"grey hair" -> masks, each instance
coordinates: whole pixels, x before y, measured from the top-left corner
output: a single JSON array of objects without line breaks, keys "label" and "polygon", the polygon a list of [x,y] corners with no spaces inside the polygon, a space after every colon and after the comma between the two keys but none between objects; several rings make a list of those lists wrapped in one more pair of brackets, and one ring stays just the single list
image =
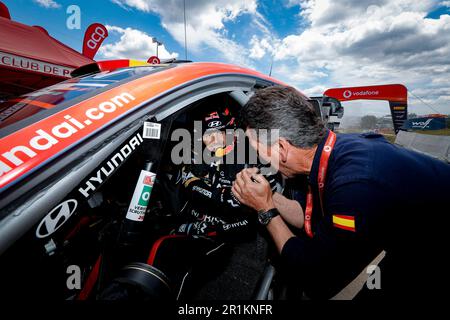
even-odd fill
[{"label": "grey hair", "polygon": [[[291,87],[281,86],[271,86],[257,91],[249,100],[245,106],[241,109],[238,121],[243,128],[248,129],[255,129],[258,133],[260,129],[274,130],[278,130],[277,135],[286,139],[293,145],[300,148],[310,148],[318,144],[325,135],[327,130],[324,125],[320,117],[316,113],[311,105],[304,96],[295,89]],[[274,140],[272,136],[267,138],[268,144],[273,144]]]}]

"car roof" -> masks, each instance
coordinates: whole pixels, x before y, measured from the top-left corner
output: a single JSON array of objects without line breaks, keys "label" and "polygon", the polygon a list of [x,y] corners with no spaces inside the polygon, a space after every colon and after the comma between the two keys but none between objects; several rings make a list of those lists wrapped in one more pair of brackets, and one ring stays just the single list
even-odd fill
[{"label": "car roof", "polygon": [[131,67],[123,68],[116,68],[109,70],[99,70],[73,78],[21,96],[17,98],[10,99],[0,104],[0,138],[25,127],[32,123],[36,122],[74,104],[78,101],[86,100],[90,97],[95,95],[112,87],[149,74],[161,71],[170,66],[157,65],[157,67],[146,64],[146,66]]},{"label": "car roof", "polygon": [[[142,107],[163,94],[204,78],[222,75],[238,75],[258,78],[274,83],[283,84],[282,82],[256,71],[233,65],[218,63],[187,63],[158,69],[158,72],[149,73],[141,76],[128,78],[79,99],[73,99],[56,106],[48,115],[12,132],[6,132],[5,136],[0,136],[0,191],[4,190],[11,183],[37,169],[50,160],[72,148],[78,143],[105,127],[125,117],[131,112]],[[131,68],[124,68],[125,72]]]}]

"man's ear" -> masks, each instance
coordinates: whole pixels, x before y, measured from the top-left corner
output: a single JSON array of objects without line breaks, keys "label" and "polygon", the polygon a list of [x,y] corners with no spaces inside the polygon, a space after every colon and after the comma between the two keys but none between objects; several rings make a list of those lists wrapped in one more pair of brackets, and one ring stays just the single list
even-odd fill
[{"label": "man's ear", "polygon": [[279,147],[280,161],[284,163],[287,161],[289,152],[291,147],[291,144],[286,139],[282,138],[281,137],[278,141]]}]

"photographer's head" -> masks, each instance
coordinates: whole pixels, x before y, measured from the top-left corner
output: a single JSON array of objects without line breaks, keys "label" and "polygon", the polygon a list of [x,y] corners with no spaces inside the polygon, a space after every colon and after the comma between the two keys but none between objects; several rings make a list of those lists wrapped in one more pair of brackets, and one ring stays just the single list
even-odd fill
[{"label": "photographer's head", "polygon": [[292,87],[274,86],[258,90],[241,110],[239,122],[245,130],[250,142],[264,160],[268,161],[286,177],[291,177],[297,174],[309,172],[311,159],[314,155],[317,146],[326,133],[326,129],[321,120],[305,97]]}]

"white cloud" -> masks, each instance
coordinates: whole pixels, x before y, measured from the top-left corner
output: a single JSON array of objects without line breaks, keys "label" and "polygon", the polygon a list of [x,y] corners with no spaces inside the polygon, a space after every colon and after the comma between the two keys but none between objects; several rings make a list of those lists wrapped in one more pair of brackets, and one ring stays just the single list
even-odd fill
[{"label": "white cloud", "polygon": [[322,96],[323,92],[328,89],[326,86],[322,85],[317,85],[310,88],[307,88],[302,91],[305,94],[311,97],[318,96]]},{"label": "white cloud", "polygon": [[[276,52],[274,74],[289,83],[293,83],[300,88],[311,88],[304,91],[308,93],[322,87],[353,86],[393,83],[403,83],[413,92],[421,88],[419,96],[424,97],[425,102],[434,106],[443,113],[450,113],[450,105],[448,98],[450,91],[450,21],[450,15],[441,15],[439,19],[431,19],[426,17],[430,11],[442,4],[435,0],[427,1],[403,0],[392,1],[382,0],[344,0],[340,1],[322,0],[291,0],[288,5],[299,4],[299,15],[309,23],[300,34],[293,34],[281,39],[281,45]],[[427,105],[410,95],[411,109],[416,109],[423,113],[435,112]]]},{"label": "white cloud", "polygon": [[[205,48],[213,48],[222,54],[223,58],[229,62],[240,64],[248,64],[252,63],[248,59],[249,51],[246,47],[227,37],[227,31],[224,24],[230,22],[235,22],[238,17],[245,14],[250,15],[255,22],[263,26],[265,22],[262,16],[257,13],[257,0],[218,0],[214,1],[206,0],[196,0],[194,1],[186,1],[186,13],[188,50],[197,53],[201,52]],[[179,0],[113,0],[113,2],[125,7],[131,7],[146,12],[150,12],[158,14],[161,18],[162,25],[174,38],[178,42],[184,46],[184,26],[183,1]]]},{"label": "white cloud", "polygon": [[33,0],[33,1],[41,6],[42,6],[46,8],[60,8],[61,6],[60,4],[52,0]]},{"label": "white cloud", "polygon": [[260,38],[257,36],[253,36],[250,42],[251,47],[250,48],[250,55],[249,53],[250,58],[256,59],[260,59],[266,55],[266,53],[272,55],[274,52],[276,44],[274,43],[272,38],[269,36],[267,36]]},{"label": "white cloud", "polygon": [[450,1],[443,1],[439,4],[442,6],[449,7],[450,9]]},{"label": "white cloud", "polygon": [[[123,28],[116,26],[107,25],[106,27],[111,34],[115,33],[121,35],[117,42],[109,44],[105,44],[99,48],[99,53],[103,58],[112,59],[126,58],[144,60],[146,61],[150,56],[156,55],[156,43],[151,42],[153,37],[144,32],[136,29],[128,28]],[[164,45],[158,47],[158,56],[162,59],[174,58],[178,57],[178,54],[173,52],[168,52]]]},{"label": "white cloud", "polygon": [[[283,4],[290,7],[297,6],[300,31],[281,38],[272,36],[270,24],[258,11],[257,0],[186,0],[188,51],[200,54],[207,48],[216,51],[222,60],[251,67],[254,63],[268,69],[269,57],[274,56],[274,76],[301,89],[308,94],[321,94],[320,90],[332,87],[395,83],[405,84],[410,90],[424,99],[424,103],[410,95],[411,107],[429,114],[432,110],[425,104],[431,104],[443,112],[450,113],[449,96],[450,88],[450,16],[445,14],[436,19],[427,18],[427,14],[440,6],[449,6],[450,1],[382,0],[283,0]],[[111,0],[121,6],[156,14],[161,17],[161,24],[180,44],[184,45],[183,0]],[[233,35],[228,35],[228,23],[236,23],[244,15],[251,18],[253,29],[248,34],[249,43],[237,42]],[[134,51],[124,40],[108,50],[116,54],[128,50]],[[249,32],[245,28],[242,33]]]}]

